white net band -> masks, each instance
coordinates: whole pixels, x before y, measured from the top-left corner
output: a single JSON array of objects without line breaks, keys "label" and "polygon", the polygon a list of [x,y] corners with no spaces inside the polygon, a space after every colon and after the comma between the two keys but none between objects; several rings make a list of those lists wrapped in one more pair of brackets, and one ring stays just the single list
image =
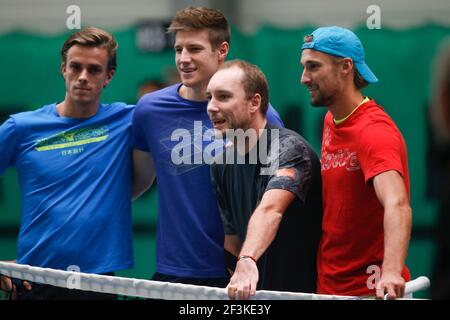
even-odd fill
[{"label": "white net band", "polygon": [[[169,300],[228,300],[227,292],[225,288],[220,288],[154,281],[139,279],[100,275],[35,267],[31,266],[4,262],[0,262],[0,274],[10,277],[29,281],[37,283],[72,289],[122,295],[145,298]],[[359,299],[358,297],[290,292],[283,292],[260,290],[252,298],[252,300],[338,300]],[[407,283],[406,290],[406,294],[425,289],[429,286],[429,280],[425,277],[420,277],[415,280]]]}]

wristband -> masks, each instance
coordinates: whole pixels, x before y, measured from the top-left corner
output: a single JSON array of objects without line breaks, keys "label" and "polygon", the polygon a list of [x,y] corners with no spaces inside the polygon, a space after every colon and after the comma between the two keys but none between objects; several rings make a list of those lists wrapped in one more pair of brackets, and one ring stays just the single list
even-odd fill
[{"label": "wristband", "polygon": [[242,255],[238,257],[238,261],[240,261],[246,259],[250,259],[254,261],[256,263],[257,263],[256,259],[253,257],[249,255]]}]

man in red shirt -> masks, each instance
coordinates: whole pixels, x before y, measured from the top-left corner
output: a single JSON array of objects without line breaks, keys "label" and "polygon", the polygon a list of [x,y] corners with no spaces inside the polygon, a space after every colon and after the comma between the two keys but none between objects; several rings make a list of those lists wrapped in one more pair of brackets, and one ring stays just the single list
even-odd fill
[{"label": "man in red shirt", "polygon": [[405,263],[411,230],[412,219],[406,145],[400,132],[393,121],[373,99],[363,96],[360,90],[370,83],[379,81],[365,62],[363,46],[357,36],[349,30],[338,27],[321,27],[303,39],[301,63],[304,68],[300,82],[308,87],[312,106],[325,106],[328,110],[324,122],[321,156],[321,168],[323,183],[323,199],[324,203],[323,232],[318,254],[318,293],[348,295],[369,295],[375,293],[381,299],[386,293],[393,299],[404,296],[405,282],[411,279]]}]

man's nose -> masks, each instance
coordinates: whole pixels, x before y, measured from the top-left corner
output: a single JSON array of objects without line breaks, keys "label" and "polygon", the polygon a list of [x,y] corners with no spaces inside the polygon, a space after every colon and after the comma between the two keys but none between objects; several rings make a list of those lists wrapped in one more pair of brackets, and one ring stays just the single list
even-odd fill
[{"label": "man's nose", "polygon": [[183,48],[180,53],[179,58],[180,62],[190,62],[191,58],[190,54],[189,53],[187,49]]},{"label": "man's nose", "polygon": [[79,76],[78,80],[81,81],[87,81],[88,79],[88,70],[86,69],[82,69]]},{"label": "man's nose", "polygon": [[306,85],[309,83],[310,83],[311,80],[309,76],[305,70],[303,70],[302,73],[300,81],[301,84]]},{"label": "man's nose", "polygon": [[208,114],[213,113],[217,113],[219,110],[219,108],[217,104],[215,99],[212,97],[209,101],[207,106],[207,110]]}]

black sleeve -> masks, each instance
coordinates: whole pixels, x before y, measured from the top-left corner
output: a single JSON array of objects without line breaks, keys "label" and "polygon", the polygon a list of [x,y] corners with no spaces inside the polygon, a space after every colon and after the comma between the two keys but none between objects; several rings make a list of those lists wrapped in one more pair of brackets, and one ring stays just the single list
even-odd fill
[{"label": "black sleeve", "polygon": [[211,179],[213,187],[214,192],[215,192],[221,217],[222,222],[225,234],[229,235],[230,234],[236,234],[235,227],[234,229],[233,223],[232,216],[229,211],[223,190],[225,182],[221,179],[223,175],[223,165],[211,164]]},{"label": "black sleeve", "polygon": [[295,135],[288,135],[280,138],[279,147],[278,167],[270,178],[265,191],[273,189],[280,189],[290,191],[303,203],[305,203],[306,195],[312,180],[312,168],[313,168],[310,150],[301,138]]}]

